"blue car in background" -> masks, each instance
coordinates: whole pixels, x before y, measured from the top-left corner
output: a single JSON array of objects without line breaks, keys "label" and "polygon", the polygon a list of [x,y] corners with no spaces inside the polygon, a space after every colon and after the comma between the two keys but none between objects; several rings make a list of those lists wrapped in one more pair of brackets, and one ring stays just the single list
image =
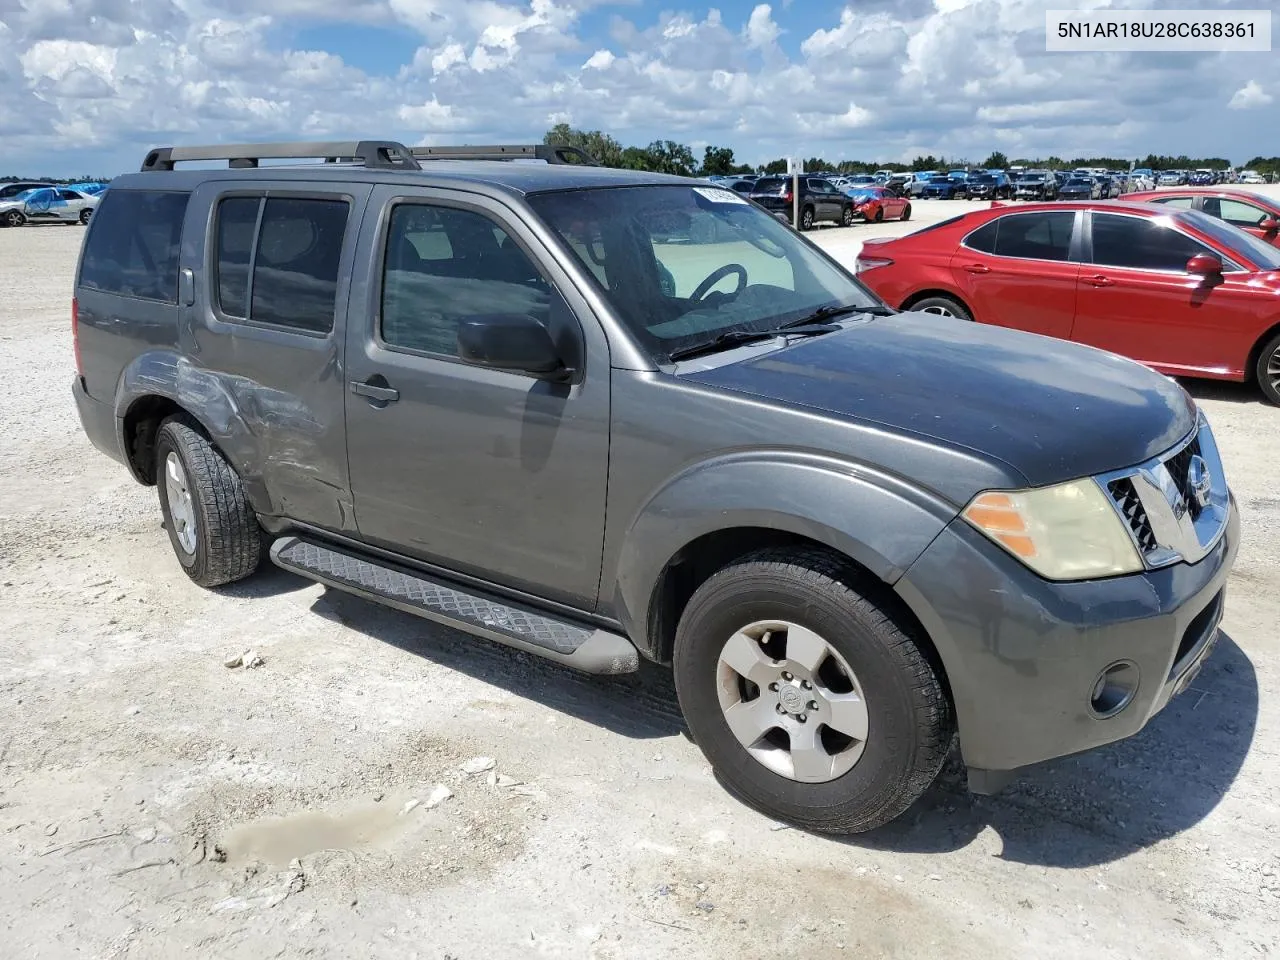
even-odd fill
[{"label": "blue car in background", "polygon": [[953,174],[949,174],[935,177],[926,183],[919,193],[923,199],[956,199],[969,198],[969,185],[967,177],[958,177]]}]

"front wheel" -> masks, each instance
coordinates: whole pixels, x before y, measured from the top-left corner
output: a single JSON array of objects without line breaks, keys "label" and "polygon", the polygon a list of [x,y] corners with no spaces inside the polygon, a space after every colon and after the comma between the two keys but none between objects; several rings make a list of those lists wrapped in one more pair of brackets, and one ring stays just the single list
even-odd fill
[{"label": "front wheel", "polygon": [[691,733],[727,790],[768,815],[816,832],[859,833],[886,824],[907,809],[930,786],[947,756],[953,737],[952,712],[938,675],[915,641],[886,607],[878,605],[838,559],[816,550],[776,549],[749,555],[717,572],[697,590],[681,617],[677,631],[674,667],[676,690]]},{"label": "front wheel", "polygon": [[875,215],[874,220],[876,224],[883,222],[884,217],[884,213],[883,208],[878,208]]},{"label": "front wheel", "polygon": [[92,209],[85,209],[80,212],[79,217],[79,224],[87,226],[92,216]]},{"label": "front wheel", "polygon": [[25,223],[26,219],[25,215],[20,210],[10,210],[4,216],[4,221],[7,226],[12,227],[20,227]]},{"label": "front wheel", "polygon": [[218,449],[184,418],[170,418],[160,428],[156,443],[156,477],[163,518],[176,556],[187,575],[200,586],[212,587],[243,579],[256,571],[262,556],[263,534],[237,474]]},{"label": "front wheel", "polygon": [[911,206],[908,204],[903,210],[900,219],[903,221],[909,221],[911,214]]},{"label": "front wheel", "polygon": [[1272,404],[1280,405],[1280,333],[1265,343],[1260,351],[1255,370],[1256,379],[1265,398]]},{"label": "front wheel", "polygon": [[802,210],[801,216],[800,227],[801,231],[807,231],[812,229],[814,225],[814,212],[811,207],[807,207]]},{"label": "front wheel", "polygon": [[850,227],[854,225],[855,217],[852,207],[847,207],[843,210],[841,222],[843,226]]}]

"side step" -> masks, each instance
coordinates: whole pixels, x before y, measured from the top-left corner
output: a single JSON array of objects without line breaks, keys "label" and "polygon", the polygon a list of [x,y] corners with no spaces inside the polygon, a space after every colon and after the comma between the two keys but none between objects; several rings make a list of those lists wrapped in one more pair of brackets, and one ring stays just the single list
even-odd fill
[{"label": "side step", "polygon": [[471,588],[463,588],[292,535],[278,538],[269,550],[272,561],[283,569],[364,598],[532,653],[592,674],[622,674],[638,670],[638,651],[626,637],[609,631],[586,626],[509,603]]}]

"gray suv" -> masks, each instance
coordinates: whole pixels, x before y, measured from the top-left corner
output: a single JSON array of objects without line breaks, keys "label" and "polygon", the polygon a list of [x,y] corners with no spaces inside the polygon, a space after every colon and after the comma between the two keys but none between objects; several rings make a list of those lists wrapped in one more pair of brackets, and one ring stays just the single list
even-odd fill
[{"label": "gray suv", "polygon": [[[1210,427],[1181,387],[1138,364],[1078,345],[928,314],[894,312],[806,239],[734,192],[700,181],[572,163],[557,148],[406,148],[390,141],[155,149],[140,172],[114,180],[86,234],[75,286],[76,401],[87,436],[144,484],[153,484],[178,563],[196,583],[211,587],[250,576],[265,558],[306,578],[597,674],[634,672],[642,658],[670,665],[689,730],[730,792],[770,815],[818,831],[858,833],[892,820],[928,788],[957,739],[973,791],[992,792],[1020,767],[1131,736],[1191,681],[1215,639],[1240,525]],[[220,160],[226,169],[174,169],[184,161]],[[320,158],[330,162],[260,165],[267,159]]]}]

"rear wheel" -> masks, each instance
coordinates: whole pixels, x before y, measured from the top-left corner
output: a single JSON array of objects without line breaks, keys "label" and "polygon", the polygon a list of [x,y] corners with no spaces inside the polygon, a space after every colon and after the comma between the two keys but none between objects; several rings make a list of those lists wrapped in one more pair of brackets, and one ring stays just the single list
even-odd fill
[{"label": "rear wheel", "polygon": [[934,314],[969,321],[973,319],[972,315],[965,306],[953,298],[943,295],[936,295],[921,299],[913,304],[910,309],[914,311]]},{"label": "rear wheel", "polygon": [[200,586],[212,587],[242,579],[256,571],[262,556],[263,534],[236,473],[218,449],[185,418],[170,418],[160,428],[156,443],[156,477],[163,518],[175,553],[186,574]]},{"label": "rear wheel", "polygon": [[837,559],[818,551],[785,549],[751,554],[716,573],[696,592],[680,618],[673,666],[678,697],[691,733],[725,787],[738,798],[770,816],[821,832],[858,833],[883,825],[902,813],[929,787],[945,759],[952,740],[951,710],[938,676],[914,640]]},{"label": "rear wheel", "polygon": [[843,226],[850,227],[854,224],[855,220],[854,212],[852,207],[845,207],[843,211],[841,221]]},{"label": "rear wheel", "polygon": [[1280,405],[1280,333],[1265,343],[1259,353],[1255,371],[1256,379],[1265,398],[1272,404]]}]

